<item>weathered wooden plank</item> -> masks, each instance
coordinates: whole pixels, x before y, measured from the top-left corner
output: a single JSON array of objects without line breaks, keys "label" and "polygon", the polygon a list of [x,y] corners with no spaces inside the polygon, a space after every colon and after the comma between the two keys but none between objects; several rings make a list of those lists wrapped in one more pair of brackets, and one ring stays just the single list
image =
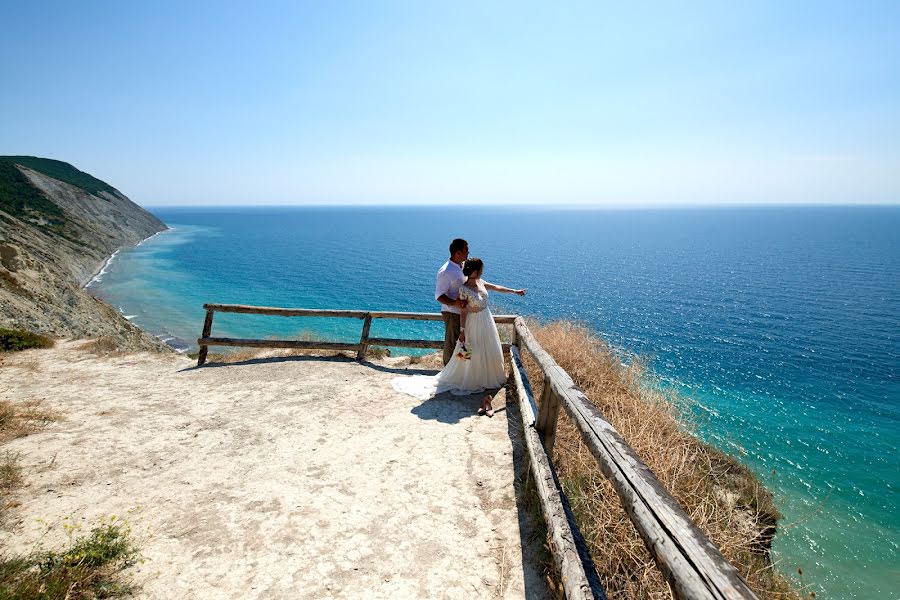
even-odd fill
[{"label": "weathered wooden plank", "polygon": [[443,321],[443,316],[439,313],[428,313],[406,312],[390,312],[376,311],[370,313],[374,319],[414,320],[429,321]]},{"label": "weathered wooden plank", "polygon": [[198,345],[218,346],[256,347],[265,348],[305,349],[316,350],[343,350],[358,351],[360,346],[358,343],[329,342],[321,341],[289,340],[268,340],[250,339],[216,338],[208,337],[198,339]]},{"label": "weathered wooden plank", "polygon": [[[400,312],[373,311],[369,313],[375,319],[415,320],[430,321],[443,321],[443,316],[439,313]],[[517,315],[494,315],[493,317],[496,324],[513,324]]]},{"label": "weathered wooden plank", "polygon": [[222,312],[252,314],[283,316],[337,317],[346,318],[355,318],[364,319],[368,313],[364,311],[330,310],[322,309],[287,308],[269,307],[263,307],[243,305],[213,304],[204,304],[204,309]]},{"label": "weathered wooden plank", "polygon": [[[203,308],[219,312],[254,314],[293,317],[303,316],[316,317],[358,318],[365,319],[368,315],[375,319],[418,320],[427,321],[442,321],[443,317],[438,313],[371,311],[319,309],[295,308],[263,307],[244,305],[206,303]],[[513,324],[517,315],[494,315],[495,324]]]},{"label": "weathered wooden plank", "polygon": [[372,321],[372,317],[369,315],[365,319],[363,328],[360,339],[360,348],[357,355],[357,360],[361,361],[365,358],[366,351],[368,344],[368,338]]},{"label": "weathered wooden plank", "polygon": [[565,596],[568,600],[582,599],[605,599],[605,595],[583,538],[576,524],[565,496],[562,492],[551,461],[534,426],[536,408],[531,387],[517,348],[511,346],[512,372],[518,397],[523,429],[531,469],[547,527],[553,556],[562,579]]},{"label": "weathered wooden plank", "polygon": [[535,402],[531,386],[524,369],[520,352],[517,347],[511,345],[510,350],[512,361],[512,373],[513,379],[519,391],[518,397],[520,405],[520,411],[526,427],[534,427],[535,425],[538,408]]},{"label": "weathered wooden plank", "polygon": [[[208,338],[211,334],[214,315],[214,311],[210,310],[207,310],[204,322],[201,338]],[[198,356],[198,367],[202,366],[206,362],[208,354],[208,345],[200,345],[200,348]]]},{"label": "weathered wooden plank", "polygon": [[670,584],[676,597],[688,599],[755,599],[756,595],[749,588],[736,570],[695,524],[613,427],[605,420],[597,407],[579,390],[570,377],[537,342],[522,320],[517,318],[515,325],[520,342],[526,347],[538,363],[568,414],[572,417],[584,440],[603,472],[610,480],[637,530]]},{"label": "weathered wooden plank", "polygon": [[368,338],[368,346],[396,347],[419,348],[431,348],[438,349],[443,348],[443,341],[435,340],[413,340],[386,338]]}]

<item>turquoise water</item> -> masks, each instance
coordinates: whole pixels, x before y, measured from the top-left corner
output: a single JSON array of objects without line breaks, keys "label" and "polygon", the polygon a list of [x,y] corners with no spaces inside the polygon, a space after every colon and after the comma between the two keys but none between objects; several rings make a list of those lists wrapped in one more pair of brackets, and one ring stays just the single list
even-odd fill
[{"label": "turquoise water", "polygon": [[[269,208],[153,210],[174,229],[119,254],[92,289],[142,326],[178,347],[189,347],[201,332],[204,302],[323,308],[438,311],[432,296],[434,272],[445,259],[450,238],[467,237],[473,254],[486,260],[486,280],[530,289],[526,298],[495,295],[497,311],[582,321],[625,350],[650,356],[654,370],[668,383],[696,398],[703,437],[752,466],[775,493],[785,518],[774,547],[781,567],[826,598],[900,598],[900,380],[900,208],[769,208],[632,211],[574,211],[527,208]],[[213,334],[262,337],[314,331],[336,339],[358,340],[360,322],[217,315]],[[440,324],[375,322],[372,335],[441,337]]]}]

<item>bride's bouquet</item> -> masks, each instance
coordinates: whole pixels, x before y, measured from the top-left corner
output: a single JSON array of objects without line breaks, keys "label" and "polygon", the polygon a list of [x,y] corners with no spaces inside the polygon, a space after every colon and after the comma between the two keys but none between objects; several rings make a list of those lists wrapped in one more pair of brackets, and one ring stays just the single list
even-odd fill
[{"label": "bride's bouquet", "polygon": [[472,355],[471,351],[467,349],[465,345],[461,343],[457,343],[457,348],[456,357],[465,360],[470,360]]}]

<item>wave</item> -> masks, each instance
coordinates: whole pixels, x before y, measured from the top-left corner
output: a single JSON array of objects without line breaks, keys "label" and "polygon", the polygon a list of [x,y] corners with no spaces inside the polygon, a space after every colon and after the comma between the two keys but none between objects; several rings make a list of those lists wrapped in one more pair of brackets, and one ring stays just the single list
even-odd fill
[{"label": "wave", "polygon": [[177,353],[182,354],[186,353],[191,349],[191,345],[183,339],[168,333],[156,334],[156,337],[164,343],[174,349]]},{"label": "wave", "polygon": [[116,250],[104,263],[101,268],[84,286],[84,288],[88,288],[94,284],[102,281],[102,277],[107,271],[110,265],[116,257],[119,254],[120,250]]},{"label": "wave", "polygon": [[140,246],[147,241],[152,239],[157,236],[168,231],[174,231],[172,230],[174,229],[170,228],[169,229],[157,232],[150,236],[144,239],[139,242],[134,246],[135,248]]}]

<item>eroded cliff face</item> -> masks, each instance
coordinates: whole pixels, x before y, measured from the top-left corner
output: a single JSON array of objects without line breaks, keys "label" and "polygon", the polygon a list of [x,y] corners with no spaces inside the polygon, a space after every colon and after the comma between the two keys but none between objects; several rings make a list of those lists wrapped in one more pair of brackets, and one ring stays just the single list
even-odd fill
[{"label": "eroded cliff face", "polygon": [[61,210],[52,227],[39,211],[29,211],[27,205],[18,206],[21,210],[0,211],[0,327],[23,329],[56,337],[77,338],[109,337],[121,349],[167,350],[160,341],[128,322],[116,309],[89,294],[83,287],[117,249],[130,246],[166,228],[165,224],[118,192],[100,191],[94,194],[31,169],[16,165],[29,184]]}]

